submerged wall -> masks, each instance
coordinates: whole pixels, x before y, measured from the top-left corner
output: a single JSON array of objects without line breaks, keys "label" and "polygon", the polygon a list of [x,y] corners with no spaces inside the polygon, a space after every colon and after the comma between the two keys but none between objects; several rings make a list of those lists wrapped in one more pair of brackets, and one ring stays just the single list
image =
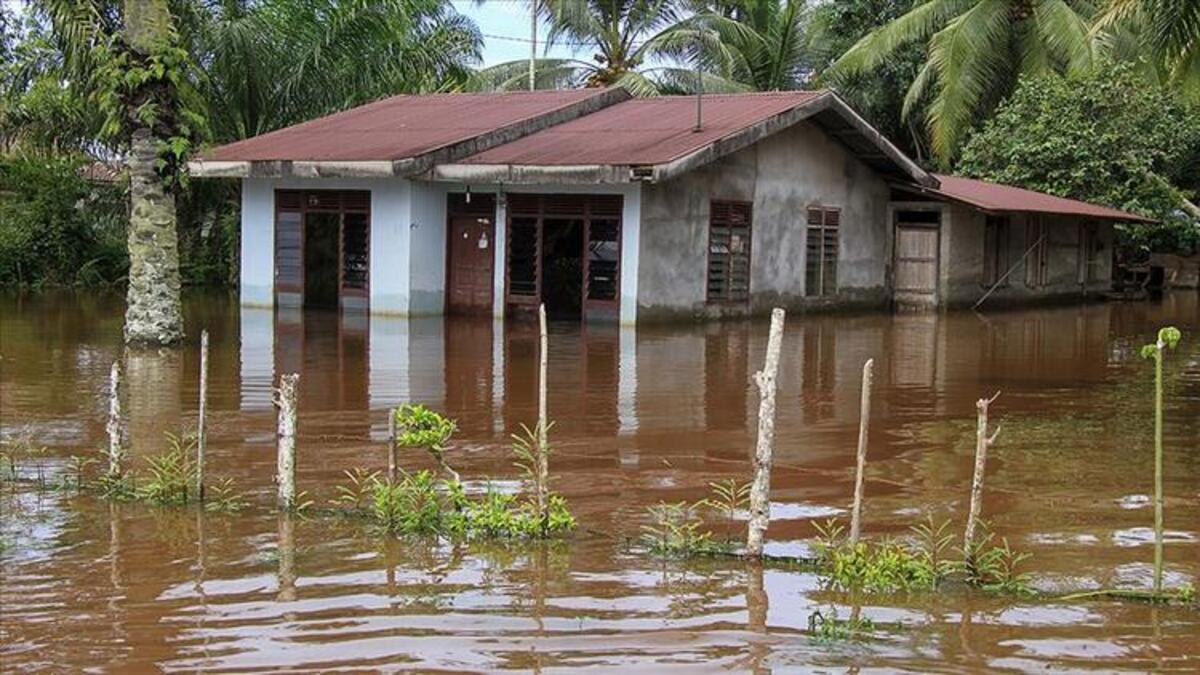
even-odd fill
[{"label": "submerged wall", "polygon": [[[819,307],[884,306],[888,300],[887,279],[891,229],[887,221],[890,190],[881,177],[817,127],[805,121],[716,162],[663,183],[645,185],[642,197],[641,264],[639,271],[639,315],[643,318],[700,317],[763,311],[775,305],[795,310]],[[751,201],[752,209],[750,304],[733,307],[706,304],[707,256],[710,200]],[[805,297],[806,211],[809,206],[835,207],[841,210],[837,294],[824,297]]]},{"label": "submerged wall", "polygon": [[[1010,214],[1006,251],[1008,276],[985,301],[988,306],[1025,303],[1042,300],[1069,300],[1097,296],[1112,288],[1114,228],[1111,223],[1094,221],[1100,248],[1094,257],[1093,278],[1089,280],[1081,267],[1083,218],[1063,215],[1044,215]],[[940,259],[940,295],[943,306],[958,307],[974,305],[993,284],[984,284],[984,257],[986,213],[956,204],[948,209],[949,223],[943,223]],[[1046,269],[1044,283],[1029,285],[1027,276],[1033,257],[1024,257],[1034,240],[1026,237],[1031,218],[1041,219],[1046,237]]]}]

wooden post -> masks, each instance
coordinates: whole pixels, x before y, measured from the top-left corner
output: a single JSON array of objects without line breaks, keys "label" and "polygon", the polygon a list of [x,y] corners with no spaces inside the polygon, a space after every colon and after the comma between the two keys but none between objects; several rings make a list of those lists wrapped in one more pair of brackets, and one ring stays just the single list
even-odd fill
[{"label": "wooden post", "polygon": [[858,542],[861,526],[861,514],[864,485],[864,473],[867,449],[870,412],[870,396],[873,379],[873,359],[868,359],[863,366],[862,384],[860,406],[860,421],[857,451],[854,497],[852,508],[849,540],[852,546]]},{"label": "wooden post", "polygon": [[1163,552],[1164,530],[1163,497],[1163,354],[1165,343],[1161,334],[1154,345],[1155,353],[1155,419],[1154,492],[1154,573],[1153,586],[1155,595],[1162,593],[1164,550]]},{"label": "wooden post", "polygon": [[209,335],[206,329],[201,332],[200,353],[199,399],[198,408],[197,445],[196,493],[200,502],[204,501],[206,432],[207,394],[208,384]]},{"label": "wooden post", "polygon": [[276,481],[278,485],[277,506],[283,510],[293,508],[295,501],[295,437],[297,426],[297,409],[296,386],[299,375],[294,373],[281,375],[275,404],[279,407],[277,446],[277,470]]},{"label": "wooden post", "polygon": [[398,467],[398,445],[396,419],[397,408],[390,408],[388,411],[388,429],[389,439],[388,462],[388,469],[387,476],[389,481],[394,483],[397,479]]},{"label": "wooden post", "polygon": [[108,475],[115,478],[121,475],[121,464],[124,455],[121,443],[121,408],[119,395],[120,385],[120,376],[119,361],[114,361],[111,366],[110,375],[109,413],[106,428],[108,439]]},{"label": "wooden post", "polygon": [[762,557],[764,536],[769,524],[770,492],[770,472],[773,459],[777,378],[785,316],[784,309],[774,308],[772,315],[764,368],[754,376],[760,395],[757,438],[754,461],[754,472],[749,499],[750,509],[746,550],[747,556]]},{"label": "wooden post", "polygon": [[964,539],[964,550],[967,555],[967,564],[973,564],[975,535],[982,504],[982,496],[987,455],[989,447],[993,444],[999,433],[999,428],[989,437],[988,432],[988,416],[990,404],[996,400],[1001,393],[998,392],[989,399],[978,399],[977,404],[977,432],[974,469],[971,491],[970,505]]},{"label": "wooden post", "polygon": [[539,308],[539,371],[538,380],[537,465],[537,505],[539,516],[544,522],[547,516],[548,486],[548,404],[547,400],[548,344],[548,335],[545,305],[541,304]]}]

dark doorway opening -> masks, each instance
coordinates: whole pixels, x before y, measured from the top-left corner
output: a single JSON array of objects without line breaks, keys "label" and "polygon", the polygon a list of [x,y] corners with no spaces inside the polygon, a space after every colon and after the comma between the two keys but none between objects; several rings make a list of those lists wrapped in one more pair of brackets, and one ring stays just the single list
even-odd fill
[{"label": "dark doorway opening", "polygon": [[305,215],[304,232],[304,306],[309,307],[338,308],[339,277],[339,253],[340,215],[336,213],[309,212]]},{"label": "dark doorway opening", "polygon": [[543,241],[542,280],[543,297],[548,316],[555,318],[579,318],[582,314],[583,266],[583,220],[548,218],[544,219]]}]

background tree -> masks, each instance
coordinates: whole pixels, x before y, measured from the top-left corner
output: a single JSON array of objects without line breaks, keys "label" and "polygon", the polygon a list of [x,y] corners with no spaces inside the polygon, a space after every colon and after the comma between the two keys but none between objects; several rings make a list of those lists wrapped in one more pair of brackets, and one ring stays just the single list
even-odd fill
[{"label": "background tree", "polygon": [[720,2],[709,6],[697,5],[692,11],[719,36],[723,50],[701,61],[703,65],[728,71],[721,74],[756,91],[794,90],[806,86],[813,72],[808,50],[808,33],[810,13],[805,0],[736,0],[732,2]]},{"label": "background tree", "polygon": [[963,174],[1102,204],[1159,219],[1159,225],[1121,225],[1123,253],[1131,257],[1143,256],[1151,250],[1191,252],[1200,244],[1200,212],[1188,201],[1200,187],[1200,109],[1183,101],[1178,94],[1146,82],[1127,65],[1108,68],[1083,77],[1040,76],[1024,79],[1008,101],[966,142],[956,169]]},{"label": "background tree", "polygon": [[1006,96],[1021,76],[1055,73],[1082,74],[1092,67],[1093,60],[1087,17],[1089,9],[1081,0],[925,0],[897,19],[869,33],[840,57],[831,68],[831,77],[851,76],[876,70],[909,43],[926,43],[926,58],[908,89],[902,115],[907,116],[920,110],[929,129],[932,152],[944,167],[951,163],[963,134]]},{"label": "background tree", "polygon": [[1141,40],[1140,50],[1165,76],[1166,81],[1180,88],[1184,95],[1194,100],[1200,100],[1200,3],[1195,0],[1109,0],[1097,19],[1093,32],[1110,35],[1129,29]]},{"label": "background tree", "polygon": [[[536,89],[621,86],[638,96],[695,90],[697,77],[705,91],[739,91],[748,88],[728,77],[729,70],[736,57],[727,38],[741,29],[739,24],[723,16],[702,11],[674,0],[545,0],[541,9],[551,24],[546,46],[567,45],[579,51],[593,50],[592,60],[570,59],[539,59],[535,65]],[[473,88],[487,90],[520,90],[528,87],[528,60],[501,63],[480,71],[472,84]]]}]

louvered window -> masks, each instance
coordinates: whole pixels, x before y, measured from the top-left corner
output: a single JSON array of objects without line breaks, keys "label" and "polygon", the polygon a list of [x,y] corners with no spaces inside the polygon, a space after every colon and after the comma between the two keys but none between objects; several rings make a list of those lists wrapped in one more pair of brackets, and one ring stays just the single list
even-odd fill
[{"label": "louvered window", "polygon": [[712,201],[710,207],[710,224],[707,281],[707,298],[710,303],[745,302],[749,297],[751,241],[751,204],[746,202]]},{"label": "louvered window", "polygon": [[807,212],[806,259],[806,295],[811,296],[831,295],[837,292],[837,271],[839,244],[840,210],[820,207],[810,207]]}]

